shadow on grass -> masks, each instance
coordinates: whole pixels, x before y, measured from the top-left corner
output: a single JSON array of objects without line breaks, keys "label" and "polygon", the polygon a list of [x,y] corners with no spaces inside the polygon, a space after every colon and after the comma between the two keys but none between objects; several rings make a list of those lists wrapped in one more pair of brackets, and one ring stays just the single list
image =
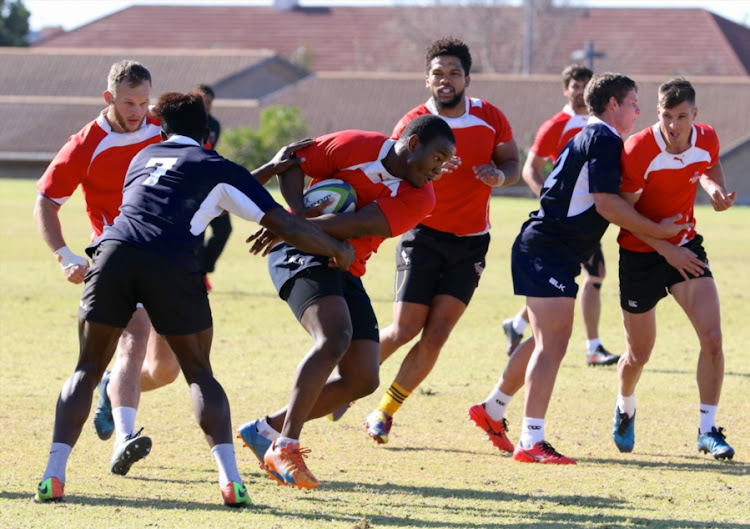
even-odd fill
[{"label": "shadow on grass", "polygon": [[[591,463],[595,464],[642,468],[657,468],[688,472],[711,472],[719,474],[738,476],[750,475],[750,465],[736,461],[728,460],[699,459],[700,456],[693,457],[687,456],[676,456],[672,454],[650,453],[652,454],[641,454],[650,457],[662,457],[666,461],[658,461],[639,459],[637,455],[627,459],[616,458],[612,459],[578,457],[579,464]],[[676,462],[675,459],[682,460]]]},{"label": "shadow on grass", "polygon": [[[646,371],[654,373],[665,374],[684,375],[689,376],[695,376],[695,369],[677,370],[679,369],[664,369],[656,368],[652,369],[647,366],[644,372]],[[726,371],[724,373],[724,377],[733,377],[750,378],[750,373],[742,372]],[[573,365],[562,365],[560,369],[574,370],[585,369],[589,369],[593,366]],[[616,372],[616,366],[595,366],[594,368],[604,372],[609,371]]]},{"label": "shadow on grass", "polygon": [[[394,527],[413,526],[433,528],[456,527],[456,517],[463,517],[460,526],[466,529],[492,527],[563,527],[580,526],[612,528],[630,526],[644,526],[666,528],[700,528],[713,527],[705,522],[677,519],[666,519],[628,516],[629,501],[610,497],[578,494],[539,496],[531,497],[509,491],[486,491],[470,489],[426,486],[406,486],[395,483],[368,484],[331,480],[325,484],[326,492],[359,495],[366,493],[369,500],[352,515],[351,500],[342,495],[332,500],[329,495],[317,497],[314,491],[295,499],[315,507],[312,512],[256,504],[237,513],[257,513],[296,519],[304,526],[304,520],[319,523],[323,520],[332,522],[351,523],[356,528],[363,520],[375,527]],[[154,499],[111,496],[103,497],[68,495],[64,503],[80,505],[191,511],[196,510],[230,512],[227,508],[217,503],[179,502],[169,499]],[[31,493],[0,492],[0,499],[31,502]],[[476,501],[494,501],[497,508],[479,513],[476,509]],[[750,524],[734,523],[723,523],[714,525],[729,529],[750,529]],[[407,504],[394,503],[394,494],[404,494],[413,499]],[[408,515],[380,514],[394,509],[408,510]],[[606,510],[620,510],[623,514],[602,514]],[[52,503],[38,508],[55,508]],[[566,512],[553,512],[559,506]],[[435,504],[435,498],[446,501]],[[524,508],[519,509],[518,503],[525,503]],[[574,507],[577,512],[570,512],[569,507]]]}]

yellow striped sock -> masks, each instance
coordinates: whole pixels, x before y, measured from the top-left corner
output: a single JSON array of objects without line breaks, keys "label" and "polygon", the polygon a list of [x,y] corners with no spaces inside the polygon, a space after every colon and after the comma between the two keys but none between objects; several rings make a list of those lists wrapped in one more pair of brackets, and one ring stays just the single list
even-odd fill
[{"label": "yellow striped sock", "polygon": [[392,417],[401,406],[406,399],[411,395],[411,391],[407,391],[396,382],[394,381],[381,399],[378,409],[385,412]]}]

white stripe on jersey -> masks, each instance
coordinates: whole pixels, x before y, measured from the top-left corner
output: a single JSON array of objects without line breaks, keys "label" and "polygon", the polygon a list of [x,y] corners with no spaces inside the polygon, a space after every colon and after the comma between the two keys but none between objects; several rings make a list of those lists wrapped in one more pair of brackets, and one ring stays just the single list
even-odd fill
[{"label": "white stripe on jersey", "polygon": [[679,170],[694,163],[707,162],[710,167],[711,157],[711,153],[694,145],[697,135],[697,131],[694,125],[692,126],[691,135],[693,143],[687,150],[679,154],[668,153],[666,150],[667,146],[665,141],[660,132],[659,123],[652,125],[652,130],[654,139],[661,151],[650,163],[644,175],[644,180],[648,180],[650,172],[664,170]]},{"label": "white stripe on jersey", "polygon": [[567,216],[570,217],[576,216],[586,211],[594,205],[594,200],[589,188],[589,164],[588,161],[582,167],[578,177],[573,191],[570,200]]},{"label": "white stripe on jersey", "polygon": [[225,183],[220,183],[213,188],[206,197],[192,218],[190,232],[197,236],[203,232],[211,221],[226,211],[236,215],[242,219],[259,223],[265,214],[248,196],[232,185]]},{"label": "white stripe on jersey", "polygon": [[342,169],[345,171],[354,171],[359,170],[363,172],[371,182],[378,184],[382,184],[389,188],[391,192],[391,196],[396,196],[398,188],[403,180],[389,173],[383,165],[382,161],[386,156],[391,148],[397,141],[392,139],[387,139],[381,148],[377,159],[373,161],[360,164]]},{"label": "white stripe on jersey", "polygon": [[121,133],[114,132],[105,117],[103,111],[96,119],[97,125],[108,134],[97,146],[93,154],[89,164],[100,154],[107,149],[126,146],[136,144],[142,142],[159,135],[161,131],[160,127],[153,124],[147,123],[145,116],[144,123],[139,129],[133,132]]}]

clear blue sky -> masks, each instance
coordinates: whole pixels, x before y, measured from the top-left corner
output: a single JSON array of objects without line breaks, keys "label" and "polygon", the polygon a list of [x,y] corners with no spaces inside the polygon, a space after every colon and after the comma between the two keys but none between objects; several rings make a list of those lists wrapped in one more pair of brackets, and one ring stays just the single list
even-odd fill
[{"label": "clear blue sky", "polygon": [[[63,26],[67,31],[129,6],[139,4],[182,5],[270,5],[273,0],[87,0],[22,0],[32,15],[30,21],[32,31],[47,26]],[[589,5],[597,7],[671,7],[676,8],[695,7],[707,9],[736,22],[750,27],[750,1],[744,0],[566,0],[562,2],[571,5]],[[425,0],[300,0],[301,5],[372,5],[425,4]]]}]

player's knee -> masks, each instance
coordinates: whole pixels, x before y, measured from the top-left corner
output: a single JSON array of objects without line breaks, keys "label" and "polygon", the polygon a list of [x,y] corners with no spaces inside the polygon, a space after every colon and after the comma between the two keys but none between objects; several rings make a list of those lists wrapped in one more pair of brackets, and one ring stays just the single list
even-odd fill
[{"label": "player's knee", "polygon": [[625,353],[623,361],[627,364],[631,366],[640,368],[646,365],[650,359],[651,354],[651,350],[643,350],[631,349]]},{"label": "player's knee", "polygon": [[137,333],[123,332],[118,342],[117,351],[121,361],[131,366],[136,365],[141,366],[146,356],[148,343],[148,333]]},{"label": "player's knee", "polygon": [[355,390],[356,395],[351,400],[363,398],[375,392],[378,388],[380,384],[379,375],[379,370],[363,370],[359,374]]},{"label": "player's knee", "polygon": [[452,327],[445,325],[438,324],[429,327],[431,328],[425,330],[420,338],[420,345],[423,350],[437,355],[448,340]]},{"label": "player's knee", "polygon": [[348,349],[351,343],[352,335],[352,331],[351,327],[343,327],[327,333],[315,342],[315,348],[318,354],[329,356],[337,361],[341,359]]},{"label": "player's knee", "polygon": [[179,364],[175,361],[170,361],[168,362],[161,362],[148,368],[148,373],[152,380],[160,387],[170,384],[177,379],[181,371]]},{"label": "player's knee", "polygon": [[712,356],[721,356],[723,352],[722,334],[721,329],[717,327],[705,332],[700,335],[701,350],[701,354],[708,354]]},{"label": "player's knee", "polygon": [[400,347],[416,337],[422,329],[420,325],[404,324],[403,323],[397,324],[395,321],[390,327],[391,331],[390,334],[394,342]]}]

